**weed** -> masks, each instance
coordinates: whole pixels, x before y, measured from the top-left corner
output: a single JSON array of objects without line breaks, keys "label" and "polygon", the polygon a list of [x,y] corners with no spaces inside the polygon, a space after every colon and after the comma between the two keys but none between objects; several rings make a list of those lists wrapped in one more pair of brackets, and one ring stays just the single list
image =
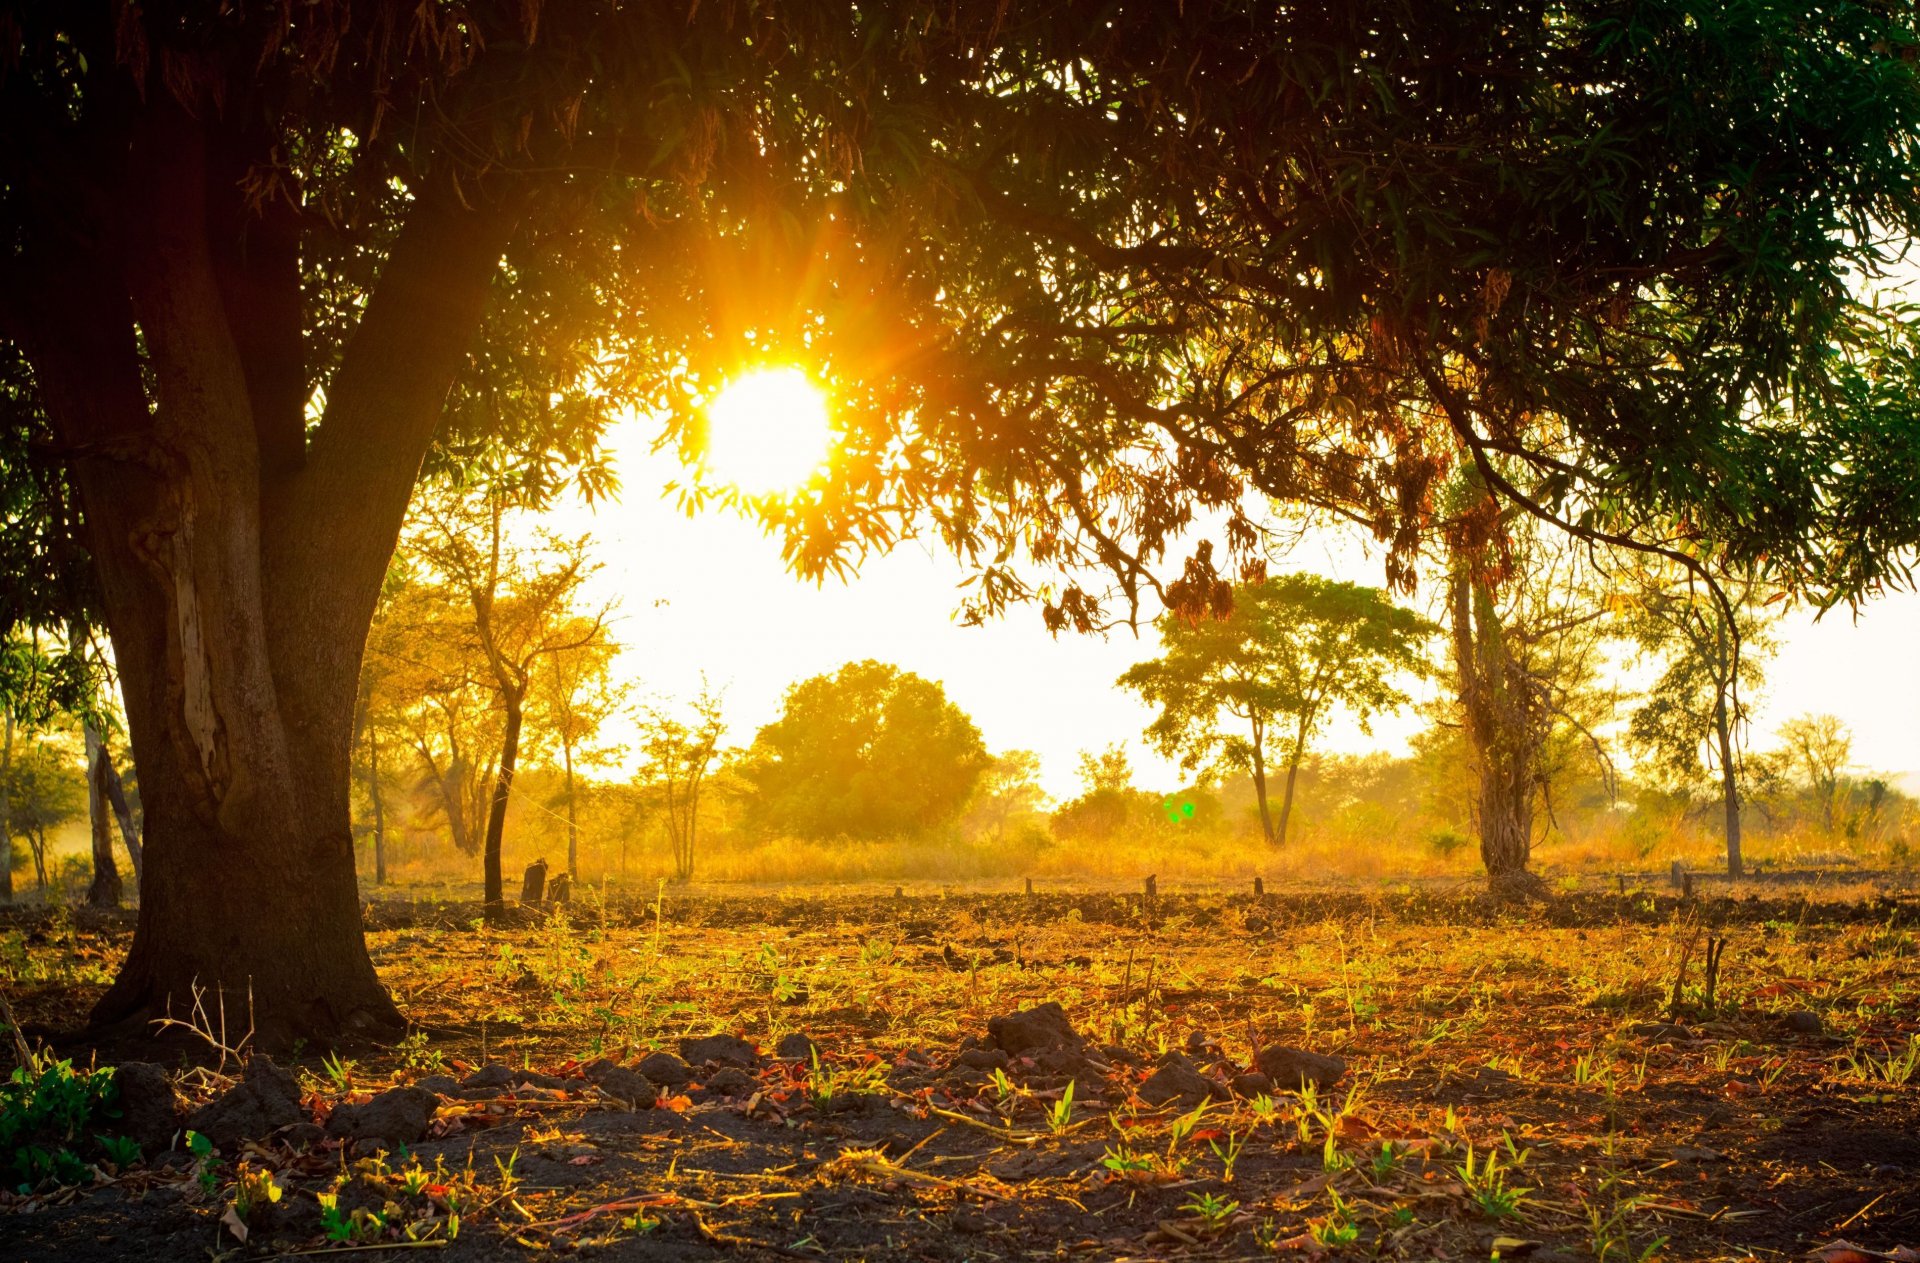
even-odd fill
[{"label": "weed", "polygon": [[1202,1221],[1205,1228],[1213,1233],[1224,1229],[1240,1207],[1237,1201],[1222,1199],[1210,1193],[1191,1193],[1184,1208]]},{"label": "weed", "polygon": [[1063,1091],[1060,1099],[1054,1102],[1048,1114],[1047,1122],[1049,1130],[1055,1137],[1064,1135],[1069,1129],[1071,1124],[1075,1089],[1075,1081],[1070,1080]]},{"label": "weed", "polygon": [[1882,1084],[1893,1087],[1906,1086],[1920,1071],[1920,1034],[1909,1035],[1904,1051],[1888,1052],[1878,1059],[1870,1052],[1856,1050],[1843,1054],[1841,1059],[1846,1065],[1846,1077],[1865,1084]]},{"label": "weed", "polygon": [[337,1093],[345,1093],[351,1090],[354,1073],[358,1063],[353,1060],[344,1060],[334,1053],[329,1053],[322,1057],[321,1066],[327,1083]]},{"label": "weed", "polygon": [[[14,1183],[24,1192],[47,1183],[69,1185],[87,1182],[94,1174],[84,1154],[84,1141],[102,1120],[118,1116],[118,1094],[111,1070],[76,1071],[70,1062],[27,1053],[27,1064],[16,1067],[0,1091],[0,1154]],[[93,1136],[96,1146],[104,1143],[103,1138]],[[115,1155],[103,1150],[110,1161]]]},{"label": "weed", "polygon": [[1236,1165],[1245,1143],[1245,1137],[1237,1132],[1229,1131],[1224,1150],[1218,1140],[1209,1140],[1209,1147],[1222,1164],[1224,1182],[1232,1184]]},{"label": "weed", "polygon": [[1489,1150],[1477,1167],[1474,1149],[1469,1143],[1464,1163],[1455,1170],[1481,1214],[1497,1221],[1516,1216],[1531,1189],[1512,1187],[1508,1182],[1510,1175],[1524,1162],[1525,1152],[1515,1153],[1508,1137],[1509,1165],[1502,1165],[1498,1152]]},{"label": "weed", "polygon": [[440,1050],[429,1047],[428,1037],[425,1032],[417,1029],[407,1033],[399,1043],[396,1050],[405,1069],[422,1074],[439,1074],[445,1067],[445,1056]]},{"label": "weed", "polygon": [[1353,1244],[1358,1239],[1359,1227],[1353,1220],[1349,1206],[1343,1200],[1335,1188],[1328,1190],[1332,1208],[1327,1215],[1307,1222],[1312,1241],[1324,1248],[1338,1248]]}]

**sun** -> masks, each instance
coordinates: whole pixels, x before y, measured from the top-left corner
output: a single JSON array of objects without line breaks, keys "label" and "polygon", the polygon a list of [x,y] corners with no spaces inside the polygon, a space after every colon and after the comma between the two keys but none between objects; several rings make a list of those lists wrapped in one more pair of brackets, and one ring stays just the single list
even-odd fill
[{"label": "sun", "polygon": [[793,488],[805,482],[828,458],[833,439],[825,397],[801,370],[791,367],[756,369],[729,382],[707,406],[708,438],[704,464],[713,475],[749,494],[760,495]]}]

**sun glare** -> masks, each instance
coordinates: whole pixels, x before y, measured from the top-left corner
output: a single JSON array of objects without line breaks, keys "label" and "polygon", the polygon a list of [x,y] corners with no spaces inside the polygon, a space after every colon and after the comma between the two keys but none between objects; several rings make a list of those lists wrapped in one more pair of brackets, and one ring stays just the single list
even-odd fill
[{"label": "sun glare", "polygon": [[826,398],[804,373],[794,368],[771,368],[752,371],[730,382],[707,407],[708,435],[706,465],[713,475],[750,494],[765,494],[799,486],[827,459],[832,441]]}]

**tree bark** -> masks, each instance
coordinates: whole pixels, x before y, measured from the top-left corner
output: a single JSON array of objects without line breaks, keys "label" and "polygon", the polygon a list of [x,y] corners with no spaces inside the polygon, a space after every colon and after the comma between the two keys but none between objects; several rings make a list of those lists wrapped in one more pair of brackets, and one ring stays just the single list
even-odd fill
[{"label": "tree bark", "polygon": [[1256,717],[1252,722],[1253,741],[1251,758],[1252,774],[1264,840],[1271,845],[1278,845],[1268,799],[1264,759],[1264,724]]},{"label": "tree bark", "polygon": [[571,742],[563,742],[563,753],[567,807],[567,874],[577,880],[578,874],[578,831],[575,798],[575,778]]},{"label": "tree bark", "polygon": [[1458,687],[1470,759],[1478,781],[1477,818],[1481,855],[1490,884],[1496,889],[1528,885],[1537,744],[1534,704],[1522,665],[1513,659],[1489,584],[1472,558],[1456,558],[1450,581],[1450,606]]},{"label": "tree bark", "polygon": [[1729,721],[1726,693],[1723,687],[1716,705],[1716,732],[1722,776],[1725,839],[1728,875],[1731,879],[1743,876],[1740,792],[1732,742],[1732,726]]},{"label": "tree bark", "polygon": [[24,263],[40,313],[25,346],[47,411],[72,461],[125,701],[145,810],[145,867],[136,935],[119,975],[92,1012],[95,1025],[128,1024],[142,1031],[156,1014],[184,1012],[196,987],[224,998],[231,1025],[252,1022],[260,1047],[403,1024],[366,954],[354,872],[349,763],[354,696],[367,630],[412,488],[462,352],[475,333],[511,218],[429,184],[418,193],[327,388],[327,407],[309,448],[302,390],[285,390],[286,347],[299,348],[297,256],[221,232],[242,197],[216,111],[196,119],[157,89],[75,165],[125,177],[98,196],[38,185]]},{"label": "tree bark", "polygon": [[1296,745],[1295,750],[1288,759],[1282,803],[1278,822],[1276,844],[1284,846],[1288,835],[1291,810],[1294,801],[1297,773],[1301,757],[1300,747]]},{"label": "tree bark", "polygon": [[484,906],[487,917],[498,920],[504,911],[504,894],[502,876],[502,846],[508,802],[515,775],[518,747],[524,712],[524,688],[507,691],[503,697],[505,720],[501,754],[490,804],[484,844]]},{"label": "tree bark", "polygon": [[10,706],[0,705],[0,721],[4,726],[4,739],[0,741],[0,903],[10,904],[13,899],[13,840],[11,822],[10,784],[11,762],[15,723]]},{"label": "tree bark", "polygon": [[379,746],[376,728],[370,723],[367,728],[369,743],[369,791],[373,814],[373,844],[375,867],[375,885],[386,884],[386,871],[384,849],[384,804],[379,757]]},{"label": "tree bark", "polygon": [[105,791],[114,814],[125,847],[128,853],[134,879],[136,899],[139,894],[143,870],[143,851],[139,830],[134,821],[122,778],[113,761],[110,749],[103,744],[101,750]]},{"label": "tree bark", "polygon": [[113,857],[112,830],[106,791],[104,749],[94,724],[88,723],[83,727],[86,753],[92,876],[86,902],[91,906],[101,908],[118,908],[122,897],[122,883]]}]

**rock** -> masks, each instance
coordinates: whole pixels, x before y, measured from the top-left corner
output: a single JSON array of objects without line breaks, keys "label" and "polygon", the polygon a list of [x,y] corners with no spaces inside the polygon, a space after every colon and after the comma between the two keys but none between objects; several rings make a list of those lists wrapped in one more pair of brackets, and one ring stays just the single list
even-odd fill
[{"label": "rock", "polygon": [[1218,1042],[1204,1033],[1196,1030],[1189,1033],[1185,1043],[1187,1053],[1196,1057],[1218,1056],[1221,1050]]},{"label": "rock", "polygon": [[144,1154],[157,1154],[170,1148],[175,1134],[179,1131],[181,1110],[177,1094],[170,1078],[159,1064],[129,1061],[116,1068],[113,1077],[117,1089],[122,1117],[118,1130],[138,1143]]},{"label": "rock", "polygon": [[1803,1009],[1784,1013],[1781,1020],[1788,1030],[1798,1034],[1818,1035],[1824,1032],[1824,1022],[1818,1013]]},{"label": "rock", "polygon": [[724,1034],[682,1039],[679,1046],[680,1054],[688,1063],[696,1065],[711,1062],[729,1062],[737,1065],[750,1067],[758,1064],[760,1058],[753,1045],[738,1037]]},{"label": "rock", "polygon": [[733,1097],[751,1096],[760,1086],[758,1080],[744,1070],[728,1064],[707,1077],[702,1085],[709,1094]]},{"label": "rock", "polygon": [[501,1063],[489,1063],[459,1082],[458,1089],[464,1093],[500,1091],[511,1087],[515,1080],[510,1068]]},{"label": "rock", "polygon": [[776,1056],[783,1060],[803,1062],[810,1062],[819,1050],[817,1043],[807,1035],[799,1032],[792,1032],[782,1038],[776,1048]]},{"label": "rock", "polygon": [[692,1081],[693,1075],[691,1067],[677,1055],[657,1051],[643,1059],[636,1068],[647,1079],[652,1083],[668,1087],[680,1087]]},{"label": "rock", "polygon": [[462,1095],[494,1095],[528,1087],[563,1092],[570,1086],[567,1080],[523,1069],[517,1070],[500,1063],[490,1063],[459,1081],[458,1090]]},{"label": "rock", "polygon": [[654,1084],[638,1071],[615,1065],[606,1069],[593,1080],[602,1092],[637,1109],[651,1108],[657,1101],[660,1094]]},{"label": "rock", "polygon": [[1182,1058],[1170,1061],[1153,1072],[1138,1090],[1138,1095],[1150,1104],[1161,1105],[1171,1101],[1189,1107],[1211,1098],[1217,1090],[1217,1085],[1201,1074]]},{"label": "rock", "polygon": [[441,1096],[452,1096],[460,1091],[460,1083],[449,1075],[430,1075],[417,1080],[414,1086]]},{"label": "rock", "polygon": [[300,1104],[297,1086],[291,1077],[265,1056],[257,1056],[248,1063],[242,1082],[212,1102],[194,1111],[187,1120],[188,1128],[203,1135],[221,1149],[229,1149],[246,1139],[260,1139],[281,1127],[308,1120]]},{"label": "rock", "polygon": [[990,1073],[996,1069],[1005,1070],[1010,1064],[1010,1059],[1007,1053],[998,1049],[980,1048],[973,1048],[962,1052],[953,1061],[952,1066],[984,1071]]},{"label": "rock", "polygon": [[364,1104],[336,1106],[328,1121],[327,1132],[330,1136],[357,1141],[377,1141],[389,1146],[411,1145],[424,1137],[440,1103],[439,1097],[431,1091],[415,1086],[407,1086],[380,1093]]},{"label": "rock", "polygon": [[1273,1045],[1261,1051],[1257,1058],[1257,1069],[1268,1078],[1275,1089],[1283,1091],[1296,1091],[1307,1085],[1323,1091],[1335,1084],[1346,1072],[1346,1063],[1341,1059],[1280,1045]]},{"label": "rock", "polygon": [[1266,1075],[1258,1072],[1250,1072],[1235,1076],[1230,1083],[1231,1090],[1236,1096],[1251,1098],[1263,1095],[1271,1095],[1273,1088],[1272,1080]]},{"label": "rock", "polygon": [[1646,1022],[1636,1024],[1630,1028],[1630,1033],[1656,1041],[1667,1042],[1691,1040],[1692,1036],[1686,1027],[1672,1023],[1662,1022]]},{"label": "rock", "polygon": [[303,1121],[281,1129],[277,1134],[285,1143],[297,1150],[310,1148],[322,1144],[327,1138],[326,1130],[315,1124]]},{"label": "rock", "polygon": [[1070,1025],[1058,1002],[1047,1002],[1034,1008],[991,1019],[989,1023],[989,1036],[992,1043],[1004,1052],[1015,1055],[1038,1049],[1079,1046],[1083,1041]]},{"label": "rock", "polygon": [[1100,1046],[1099,1051],[1105,1060],[1110,1064],[1118,1065],[1123,1064],[1133,1064],[1137,1059],[1131,1051],[1122,1046],[1115,1044],[1108,1044]]}]

